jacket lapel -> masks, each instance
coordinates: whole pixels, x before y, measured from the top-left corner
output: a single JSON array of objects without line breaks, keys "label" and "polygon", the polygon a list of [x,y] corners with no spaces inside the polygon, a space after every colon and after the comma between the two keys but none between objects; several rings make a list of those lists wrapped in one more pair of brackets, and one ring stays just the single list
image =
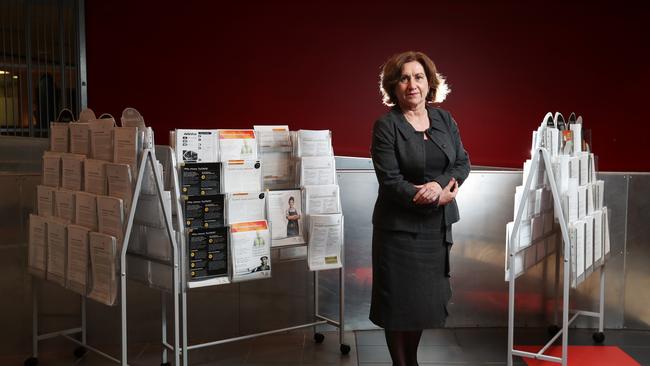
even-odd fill
[{"label": "jacket lapel", "polygon": [[441,114],[437,112],[435,108],[431,107],[427,107],[428,114],[430,122],[430,127],[427,131],[428,135],[435,144],[442,150],[449,160],[450,164],[453,164],[455,160],[455,155],[452,142],[448,132],[448,129],[441,117]]},{"label": "jacket lapel", "polygon": [[399,131],[402,136],[405,140],[409,140],[412,137],[416,135],[415,130],[412,125],[408,122],[404,116],[398,108],[393,108],[391,111],[392,116]]}]

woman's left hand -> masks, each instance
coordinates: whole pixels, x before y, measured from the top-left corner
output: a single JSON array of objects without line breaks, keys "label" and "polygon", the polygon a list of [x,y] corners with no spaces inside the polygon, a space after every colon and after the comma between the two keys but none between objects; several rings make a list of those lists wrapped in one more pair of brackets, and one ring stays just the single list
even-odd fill
[{"label": "woman's left hand", "polygon": [[439,197],[438,205],[442,206],[446,205],[452,201],[456,196],[458,192],[458,183],[453,177],[452,179],[449,183],[441,193]]}]

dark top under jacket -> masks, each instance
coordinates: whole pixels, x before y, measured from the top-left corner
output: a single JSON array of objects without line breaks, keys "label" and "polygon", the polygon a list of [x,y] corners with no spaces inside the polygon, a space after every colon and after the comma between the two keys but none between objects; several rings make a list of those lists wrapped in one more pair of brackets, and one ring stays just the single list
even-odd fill
[{"label": "dark top under jacket", "polygon": [[[446,170],[435,174],[427,169],[425,144],[417,140],[423,140],[421,132],[416,131],[406,119],[398,107],[394,107],[376,121],[373,130],[371,153],[375,171],[379,184],[378,196],[375,206],[372,221],[375,226],[385,230],[391,230],[420,233],[433,231],[430,220],[440,208],[435,205],[417,205],[412,200],[418,190],[414,185],[434,180],[444,188],[453,176],[460,186],[468,176],[470,169],[469,157],[462,144],[456,123],[447,111],[427,105],[430,126],[425,132],[430,140],[434,142],[447,158]],[[448,243],[453,243],[451,232],[451,225],[460,220],[456,200],[442,207],[446,233],[445,238]]]}]

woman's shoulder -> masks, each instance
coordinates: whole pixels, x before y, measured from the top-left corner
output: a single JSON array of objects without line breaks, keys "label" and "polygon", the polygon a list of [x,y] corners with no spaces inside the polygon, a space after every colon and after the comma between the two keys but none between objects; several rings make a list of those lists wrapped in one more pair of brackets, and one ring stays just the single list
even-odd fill
[{"label": "woman's shoulder", "polygon": [[380,127],[387,128],[395,125],[399,121],[399,117],[398,113],[400,113],[395,106],[379,117],[375,122],[375,128]]},{"label": "woman's shoulder", "polygon": [[430,112],[431,113],[437,113],[447,122],[451,120],[451,114],[448,110],[435,106],[428,105],[427,108]]},{"label": "woman's shoulder", "polygon": [[456,126],[456,122],[449,111],[440,107],[428,106],[429,114],[431,118],[432,114],[437,114],[448,127]]}]

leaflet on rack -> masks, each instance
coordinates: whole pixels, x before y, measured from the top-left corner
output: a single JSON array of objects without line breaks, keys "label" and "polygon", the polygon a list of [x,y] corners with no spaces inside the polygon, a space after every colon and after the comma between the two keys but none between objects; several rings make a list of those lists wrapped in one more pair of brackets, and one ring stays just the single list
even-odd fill
[{"label": "leaflet on rack", "polygon": [[80,122],[69,123],[70,141],[70,152],[75,154],[79,154],[87,156],[90,156],[89,124]]},{"label": "leaflet on rack", "polygon": [[264,219],[260,221],[237,223],[230,226],[230,249],[232,268],[232,281],[236,282],[264,278],[269,278],[271,275],[271,257],[270,252],[271,238],[267,223]]},{"label": "leaflet on rack", "polygon": [[221,183],[221,163],[187,163],[181,166],[181,191],[183,195],[194,196],[199,196],[212,195],[220,193]]},{"label": "leaflet on rack", "polygon": [[123,201],[119,198],[107,196],[98,196],[97,199],[98,223],[98,232],[110,235],[116,238],[117,250],[121,251],[124,235],[124,214]]},{"label": "leaflet on rack", "polygon": [[133,196],[133,181],[130,166],[126,164],[118,164],[110,163],[105,165],[106,174],[108,185],[108,195],[122,199],[125,213],[130,212]]},{"label": "leaflet on rack", "polygon": [[271,228],[272,244],[273,247],[302,244],[306,243],[305,236],[305,228],[301,190],[280,190],[278,191],[267,191],[267,213]]},{"label": "leaflet on rack", "polygon": [[594,235],[593,239],[594,247],[594,266],[598,266],[602,264],[603,250],[603,215],[601,210],[595,210],[594,213]]},{"label": "leaflet on rack", "polygon": [[30,273],[41,278],[45,278],[47,267],[47,232],[46,219],[38,215],[30,214],[29,217],[29,231],[28,254],[28,269]]},{"label": "leaflet on rack", "polygon": [[90,258],[91,262],[92,284],[88,297],[94,300],[107,305],[114,305],[116,301],[118,288],[117,273],[117,259],[119,254],[115,237],[97,232],[89,232],[89,238]]},{"label": "leaflet on rack", "polygon": [[344,234],[343,236],[344,219],[342,214],[330,214],[328,215],[310,215],[309,220],[309,227],[308,262],[310,270],[314,271],[338,268],[342,268],[342,259],[341,261]]},{"label": "leaflet on rack", "polygon": [[239,193],[231,193],[226,195],[226,223],[230,224],[238,222],[246,222],[266,220],[266,194],[263,192],[243,192]]},{"label": "leaflet on rack", "polygon": [[50,122],[50,151],[56,152],[67,153],[69,150],[69,122]]},{"label": "leaflet on rack", "polygon": [[300,157],[315,156],[333,156],[333,152],[331,142],[331,131],[327,130],[299,130],[297,136],[298,143],[296,155]]},{"label": "leaflet on rack", "polygon": [[53,152],[46,151],[42,158],[43,165],[42,174],[42,184],[46,186],[55,187],[59,187],[61,184],[61,153]]},{"label": "leaflet on rack", "polygon": [[260,157],[262,164],[263,185],[265,189],[288,189],[296,187],[295,180],[294,163],[290,152],[261,152]]},{"label": "leaflet on rack", "polygon": [[47,280],[58,284],[65,287],[66,282],[66,272],[67,244],[67,223],[57,218],[52,217],[47,220]]},{"label": "leaflet on rack", "polygon": [[594,260],[594,218],[591,214],[585,217],[585,270],[587,274],[591,273]]},{"label": "leaflet on rack", "polygon": [[37,211],[39,216],[46,217],[50,217],[55,215],[55,194],[56,188],[51,187],[42,185],[37,185]]},{"label": "leaflet on rack", "polygon": [[310,185],[304,187],[305,206],[305,210],[308,215],[319,214],[330,214],[341,213],[341,205],[338,185],[328,185],[308,186]]},{"label": "leaflet on rack", "polygon": [[113,129],[115,125],[115,121],[111,118],[107,119],[99,119],[89,122],[91,158],[94,159],[106,161],[112,161],[113,157]]},{"label": "leaflet on rack", "polygon": [[582,282],[585,269],[585,250],[586,228],[586,222],[583,220],[578,220],[572,224],[576,230],[576,250],[575,257],[571,258],[576,261],[576,284]]},{"label": "leaflet on rack", "polygon": [[75,218],[74,223],[85,227],[93,231],[98,231],[97,199],[97,195],[84,192],[75,192]]},{"label": "leaflet on rack", "polygon": [[59,189],[54,192],[55,198],[55,216],[64,220],[70,223],[74,222],[75,218],[75,192],[67,190]]},{"label": "leaflet on rack", "polygon": [[175,148],[177,156],[177,160],[178,164],[194,162],[219,162],[218,137],[218,130],[177,129],[175,132]]},{"label": "leaflet on rack", "polygon": [[84,166],[84,187],[85,191],[91,193],[99,195],[107,195],[106,180],[106,176],[105,165],[108,164],[106,161],[93,159],[86,159]]},{"label": "leaflet on rack", "polygon": [[225,199],[223,194],[217,194],[219,195],[201,196],[192,196],[184,198],[184,206],[185,224],[188,229],[213,229],[223,227],[225,224]]},{"label": "leaflet on rack", "polygon": [[129,165],[133,176],[137,175],[139,149],[137,148],[143,144],[138,142],[138,127],[116,127],[114,130],[114,151],[113,162],[116,163]]},{"label": "leaflet on rack", "polygon": [[302,157],[300,163],[300,186],[317,185],[329,185],[336,184],[336,179],[335,162],[334,157],[330,156],[331,157]]},{"label": "leaflet on rack", "polygon": [[79,191],[84,189],[84,168],[85,156],[78,154],[64,154],[61,156],[62,162],[62,168],[61,185],[63,188],[75,191]]},{"label": "leaflet on rack", "polygon": [[[219,228],[204,230],[200,229],[191,231],[189,235],[190,275],[192,280],[199,280],[212,277],[225,277],[227,281],[228,269],[228,228]],[[212,283],[217,284],[223,283],[223,281]]]},{"label": "leaflet on rack", "polygon": [[89,253],[89,242],[88,238],[89,230],[81,226],[71,224],[67,226],[67,233],[68,237],[67,246],[67,255],[68,259],[67,264],[67,278],[66,287],[84,296],[87,294],[87,288]]},{"label": "leaflet on rack", "polygon": [[254,129],[255,135],[258,141],[258,145],[260,149],[260,152],[291,152],[292,147],[290,133],[288,125],[254,125]]},{"label": "leaflet on rack", "polygon": [[232,130],[223,129],[218,130],[219,142],[219,159],[222,163],[231,160],[258,160],[257,148],[257,144],[254,131],[249,129],[243,130]]},{"label": "leaflet on rack", "polygon": [[222,180],[221,185],[223,193],[248,192],[258,192],[262,191],[261,162],[254,160],[233,160],[222,163],[222,172],[221,176]]}]

